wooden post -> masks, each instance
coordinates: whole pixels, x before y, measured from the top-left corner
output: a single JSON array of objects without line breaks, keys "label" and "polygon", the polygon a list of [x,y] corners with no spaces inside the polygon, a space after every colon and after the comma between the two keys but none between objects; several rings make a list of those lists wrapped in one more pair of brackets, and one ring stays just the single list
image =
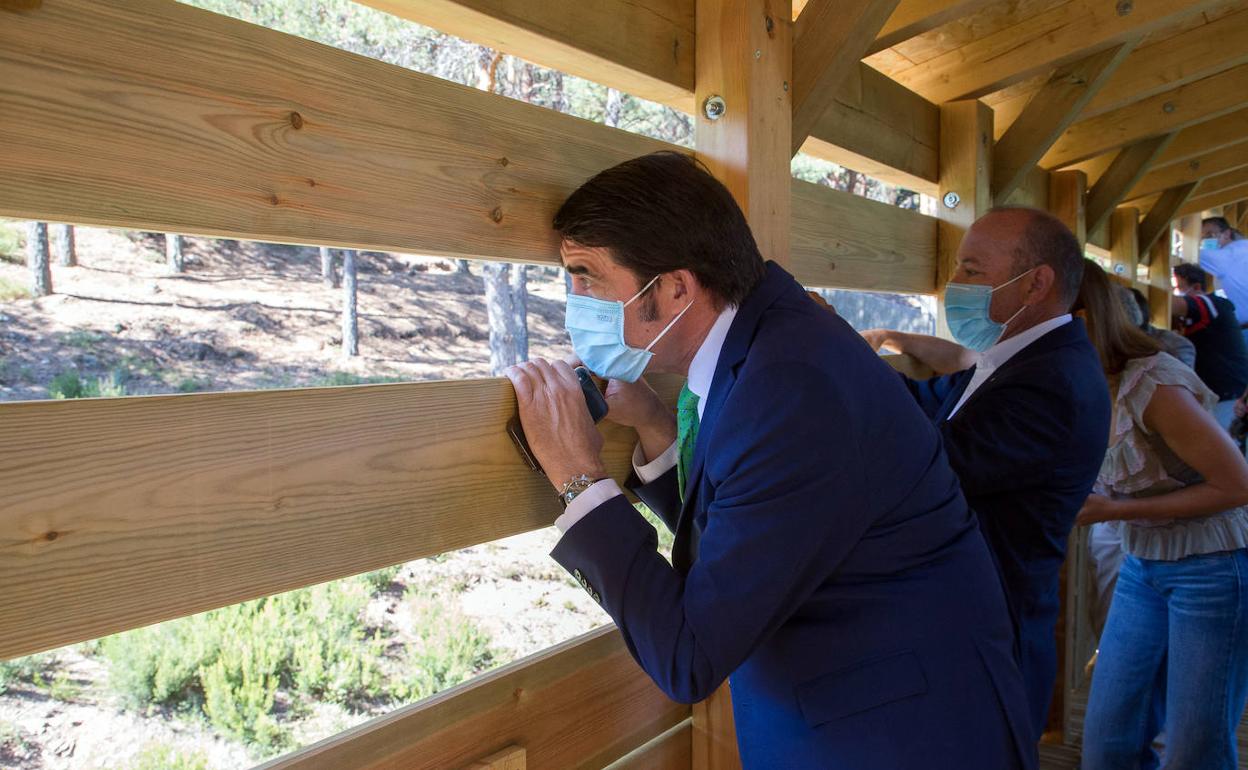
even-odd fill
[{"label": "wooden post", "polygon": [[[696,47],[695,108],[697,154],[714,175],[730,189],[746,216],[763,257],[787,266],[790,250],[792,85],[792,12],[790,0],[696,0]],[[696,770],[721,770],[740,767],[728,685],[693,708],[692,755]]]},{"label": "wooden post", "polygon": [[47,296],[53,293],[52,278],[50,267],[50,254],[48,234],[48,225],[43,222],[33,221],[28,223],[26,238],[27,261],[32,274],[32,295],[38,297]]},{"label": "wooden post", "polygon": [[1172,232],[1171,228],[1166,228],[1150,249],[1149,276],[1149,300],[1152,325],[1165,329],[1172,328],[1172,298],[1171,281],[1172,259],[1171,254]]},{"label": "wooden post", "polygon": [[[993,136],[993,114],[991,109],[977,100],[966,100],[940,105],[940,168],[938,210],[939,219],[936,287],[938,296],[943,296],[944,288],[955,270],[957,250],[966,231],[974,221],[988,211],[991,205],[991,180]],[[942,303],[938,312],[937,335],[948,338],[949,334]]]},{"label": "wooden post", "polygon": [[1075,235],[1082,249],[1087,244],[1086,214],[1087,188],[1087,174],[1080,170],[1070,170],[1050,173],[1049,211],[1067,225]]},{"label": "wooden post", "polygon": [[1139,262],[1138,241],[1139,210],[1133,207],[1120,207],[1112,213],[1110,222],[1111,234],[1111,276],[1128,286],[1133,286],[1136,280],[1137,266]]},{"label": "wooden post", "polygon": [[59,224],[50,226],[50,239],[60,266],[77,266],[75,231],[72,225]]}]

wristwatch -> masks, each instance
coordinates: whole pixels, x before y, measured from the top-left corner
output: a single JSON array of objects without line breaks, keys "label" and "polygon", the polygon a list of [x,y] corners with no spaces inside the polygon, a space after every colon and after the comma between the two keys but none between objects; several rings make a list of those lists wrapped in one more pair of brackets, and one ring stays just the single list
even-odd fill
[{"label": "wristwatch", "polygon": [[561,490],[558,494],[559,499],[564,508],[565,508],[578,496],[587,490],[600,479],[593,479],[584,474],[578,474],[564,484]]}]

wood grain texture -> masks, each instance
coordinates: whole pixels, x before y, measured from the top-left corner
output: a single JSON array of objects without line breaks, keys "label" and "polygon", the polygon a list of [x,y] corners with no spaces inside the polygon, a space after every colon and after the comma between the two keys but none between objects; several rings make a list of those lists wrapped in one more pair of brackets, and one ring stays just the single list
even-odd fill
[{"label": "wood grain texture", "polygon": [[1096,0],[1069,0],[1040,13],[1020,19],[1017,23],[905,70],[892,74],[897,81],[935,103],[981,96],[1023,79],[1135,37],[1141,37],[1183,18],[1217,5],[1218,0],[1135,0],[1130,14],[1120,15],[1115,4]]},{"label": "wood grain texture", "polygon": [[433,28],[546,66],[692,113],[695,59],[694,0],[456,0],[362,0],[364,4]]},{"label": "wood grain texture", "polygon": [[796,20],[793,35],[792,74],[792,153],[796,154],[819,119],[835,98],[841,86],[858,67],[861,59],[897,5],[898,0],[810,0]]},{"label": "wood grain texture", "polygon": [[523,746],[529,767],[554,770],[602,768],[690,717],[690,707],[669,701],[631,659],[617,630],[608,626],[499,669],[422,702],[404,707],[262,766],[261,770],[437,770],[464,765],[494,747]]},{"label": "wood grain texture", "polygon": [[[1203,180],[1210,181],[1221,174],[1248,167],[1248,142],[1201,154],[1184,162],[1152,170],[1135,185],[1125,197],[1129,200],[1140,198],[1191,182]],[[1204,186],[1202,190],[1211,191],[1234,185],[1222,184],[1220,188]]]},{"label": "wood grain texture", "polygon": [[494,753],[489,756],[465,765],[463,770],[526,770],[527,766],[526,750],[522,747],[512,746]]},{"label": "wood grain texture", "polygon": [[1042,88],[1032,98],[1023,112],[997,142],[994,148],[992,179],[995,202],[999,205],[1005,201],[1063,132],[1079,115],[1083,108],[1127,57],[1134,45],[1134,39],[1057,69]]},{"label": "wood grain texture", "polygon": [[814,287],[928,293],[936,292],[937,219],[820,185],[793,180],[792,269],[805,285]]},{"label": "wood grain texture", "polygon": [[1173,143],[1155,161],[1154,168],[1161,168],[1174,163],[1183,163],[1208,153],[1233,145],[1248,141],[1248,107],[1212,120],[1200,123],[1180,131]]},{"label": "wood grain texture", "polygon": [[537,107],[471,89],[167,0],[49,0],[36,12],[6,16],[0,27],[0,167],[0,215],[183,233],[532,262],[558,261],[551,216],[568,193],[601,168],[669,145]]},{"label": "wood grain texture", "polygon": [[1149,137],[1179,131],[1242,109],[1248,102],[1248,65],[1242,65],[1089,119],[1078,121],[1068,129],[1041,161],[1042,166],[1050,169],[1068,165]]},{"label": "wood grain texture", "polygon": [[887,20],[873,44],[868,49],[867,54],[874,54],[960,18],[968,16],[994,4],[998,0],[901,0]]},{"label": "wood grain texture", "polygon": [[[938,295],[954,273],[958,248],[967,229],[990,208],[993,135],[991,109],[978,100],[967,100],[941,105],[940,184],[938,206],[939,217],[936,286]],[[937,325],[938,335],[949,336],[941,302]],[[949,192],[956,193],[960,200],[956,207],[950,208],[942,199]]]},{"label": "wood grain texture", "polygon": [[1087,243],[1087,221],[1086,214],[1087,192],[1087,176],[1081,171],[1059,171],[1050,173],[1049,196],[1047,210],[1067,225],[1075,235],[1081,247]]},{"label": "wood grain texture", "polygon": [[[1177,210],[1176,217],[1182,217],[1198,214],[1228,204],[1248,199],[1248,185],[1242,185],[1238,187],[1232,187],[1210,195],[1193,195]],[[1199,193],[1201,188],[1197,187],[1194,192]]]},{"label": "wood grain texture", "polygon": [[1138,183],[1148,171],[1153,161],[1174,138],[1174,133],[1142,140],[1122,150],[1089,192],[1087,206],[1087,226],[1090,232],[1105,224],[1114,209]]},{"label": "wood grain texture", "polygon": [[676,725],[654,739],[608,766],[603,770],[689,770],[692,765],[692,718]]},{"label": "wood grain texture", "polygon": [[831,161],[901,187],[932,195],[936,195],[939,164],[939,108],[867,65],[861,64],[841,86],[838,95],[818,119],[802,149],[805,153]]},{"label": "wood grain texture", "polygon": [[1110,222],[1111,244],[1111,263],[1110,274],[1133,284],[1136,279],[1136,271],[1139,260],[1139,210],[1133,207],[1119,207],[1111,215]]},{"label": "wood grain texture", "polygon": [[[503,378],[336,388],[0,404],[0,584],[6,587],[0,610],[0,659],[10,658],[484,542],[552,524],[559,511],[552,485],[524,466],[503,428],[515,408],[511,385]],[[606,456],[613,473],[622,479],[633,443],[632,432],[603,423],[608,440]],[[663,392],[672,399],[679,384],[664,380]]]}]

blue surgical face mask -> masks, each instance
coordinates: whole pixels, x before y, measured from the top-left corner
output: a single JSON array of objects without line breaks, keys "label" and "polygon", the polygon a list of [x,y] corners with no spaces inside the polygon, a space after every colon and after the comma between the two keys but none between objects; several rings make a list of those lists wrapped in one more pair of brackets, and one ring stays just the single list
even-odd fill
[{"label": "blue surgical face mask", "polygon": [[641,377],[653,356],[651,349],[680,319],[691,306],[691,302],[643,349],[633,348],[624,341],[624,312],[626,307],[640,297],[659,279],[655,277],[626,302],[602,300],[582,295],[568,294],[565,324],[578,358],[593,373],[603,378],[634,382]]},{"label": "blue surgical face mask", "polygon": [[1013,320],[1026,309],[1025,305],[1003,324],[990,319],[990,309],[992,293],[1015,282],[1034,270],[1033,268],[997,287],[957,283],[947,283],[943,301],[948,325],[955,341],[965,347],[978,352],[987,350],[998,341]]},{"label": "blue surgical face mask", "polygon": [[1200,241],[1199,249],[1204,250],[1215,250],[1220,248],[1220,240],[1217,238],[1205,238]]}]

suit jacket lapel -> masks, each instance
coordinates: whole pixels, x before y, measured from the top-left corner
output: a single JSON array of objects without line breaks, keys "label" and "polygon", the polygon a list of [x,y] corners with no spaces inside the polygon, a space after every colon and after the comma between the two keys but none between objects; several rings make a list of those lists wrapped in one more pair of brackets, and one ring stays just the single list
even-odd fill
[{"label": "suit jacket lapel", "polygon": [[948,419],[951,412],[963,395],[972,380],[977,367],[974,366],[955,375],[956,379],[949,393],[945,398],[936,416],[935,422],[938,425]]}]

